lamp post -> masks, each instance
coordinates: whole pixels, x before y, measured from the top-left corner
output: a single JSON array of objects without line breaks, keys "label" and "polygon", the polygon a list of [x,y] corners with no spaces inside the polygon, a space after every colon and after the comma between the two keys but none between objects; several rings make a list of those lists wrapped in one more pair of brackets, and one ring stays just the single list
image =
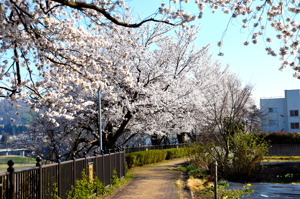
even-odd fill
[{"label": "lamp post", "polygon": [[100,155],[102,152],[102,138],[101,123],[101,90],[99,86],[98,91],[98,104],[99,120],[99,143]]}]

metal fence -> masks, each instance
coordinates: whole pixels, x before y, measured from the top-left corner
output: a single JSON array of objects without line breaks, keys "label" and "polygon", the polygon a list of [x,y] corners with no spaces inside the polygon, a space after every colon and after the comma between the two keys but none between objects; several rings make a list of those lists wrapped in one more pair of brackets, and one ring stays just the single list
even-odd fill
[{"label": "metal fence", "polygon": [[110,181],[113,175],[113,171],[116,170],[118,178],[124,177],[126,172],[125,165],[125,153],[158,149],[179,148],[187,146],[189,144],[172,144],[170,145],[158,145],[140,146],[119,150],[108,150],[102,151],[102,155],[98,155],[82,158],[61,162],[60,160],[56,163],[45,165],[41,165],[41,158],[37,158],[36,167],[15,171],[13,167],[14,163],[12,160],[8,161],[8,172],[0,173],[0,199],[21,199],[25,198],[36,199],[45,199],[52,198],[56,193],[55,189],[57,189],[57,195],[63,199],[66,199],[69,191],[71,191],[72,187],[76,185],[76,179],[82,179],[82,172],[85,171],[86,175],[90,175],[94,178],[97,176],[100,181],[106,186],[110,184]]},{"label": "metal fence", "polygon": [[58,163],[45,165],[41,165],[41,160],[38,156],[36,167],[15,171],[13,167],[13,161],[8,161],[8,172],[0,173],[0,199],[21,199],[26,198],[35,199],[44,199],[53,198],[56,188],[57,190],[57,195],[63,199],[66,199],[69,191],[71,191],[72,186],[75,186],[76,179],[82,179],[82,172],[84,171],[93,178],[97,176],[100,181],[104,183],[105,186],[109,185],[113,174],[113,170],[116,170],[118,178],[125,176],[125,150],[122,151],[117,151],[113,153],[99,155],[77,159],[61,162],[59,159]]}]

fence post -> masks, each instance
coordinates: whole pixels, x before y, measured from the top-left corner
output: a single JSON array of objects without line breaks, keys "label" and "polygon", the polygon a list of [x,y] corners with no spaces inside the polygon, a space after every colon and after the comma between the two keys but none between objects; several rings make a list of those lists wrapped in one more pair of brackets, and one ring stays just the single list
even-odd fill
[{"label": "fence post", "polygon": [[38,191],[37,196],[39,199],[42,199],[42,164],[41,162],[42,160],[40,156],[39,155],[36,159],[37,163],[36,164],[37,167],[39,167],[38,173],[37,184],[38,187],[37,190]]},{"label": "fence post", "polygon": [[105,178],[104,174],[105,176],[104,163],[104,150],[101,150],[100,152],[102,155],[102,171],[101,175],[103,179],[104,184],[106,185],[105,182],[106,184],[105,180]]},{"label": "fence post", "polygon": [[109,176],[110,180],[109,183],[111,184],[112,171],[111,168],[111,149],[109,149]]},{"label": "fence post", "polygon": [[[117,148],[115,148],[114,151],[114,157],[115,155],[114,162],[114,167],[115,165],[114,170],[116,169],[117,161],[117,155],[116,157],[117,152]],[[117,173],[117,170],[116,171]]]},{"label": "fence post", "polygon": [[9,166],[7,170],[8,173],[9,171],[9,186],[7,194],[7,198],[10,199],[14,199],[15,197],[15,180],[14,167],[13,169],[14,162],[13,160],[9,160],[7,164]]},{"label": "fence post", "polygon": [[58,173],[57,171],[58,177],[57,176],[58,183],[58,187],[57,185],[58,191],[58,196],[61,197],[62,196],[61,193],[61,156],[59,155],[57,155],[58,169]]},{"label": "fence post", "polygon": [[119,147],[119,159],[120,169],[119,173],[121,175],[119,175],[121,179],[122,175],[122,168],[121,155],[121,147]]},{"label": "fence post", "polygon": [[[98,176],[98,166],[97,159],[98,153],[96,151],[95,149],[94,153],[95,161],[93,161],[93,164],[96,164],[92,166],[96,169],[95,170],[93,173],[94,176],[94,173],[96,173],[97,178]],[[96,178],[95,177],[95,176],[92,177]]]},{"label": "fence post", "polygon": [[87,152],[84,152],[85,162],[85,173],[88,177],[89,173],[89,171],[87,170],[89,170],[88,166],[87,157]]},{"label": "fence post", "polygon": [[75,153],[72,154],[73,164],[73,185],[75,188],[76,184],[76,162]]},{"label": "fence post", "polygon": [[125,157],[126,159],[126,154],[124,148],[123,149],[123,163],[122,161],[123,167],[123,174],[125,177],[126,173],[126,162],[125,164],[126,160]]},{"label": "fence post", "polygon": [[217,199],[218,195],[217,197],[217,167],[218,165],[216,160],[214,163],[215,170],[214,179],[214,187],[215,197],[213,198]]}]

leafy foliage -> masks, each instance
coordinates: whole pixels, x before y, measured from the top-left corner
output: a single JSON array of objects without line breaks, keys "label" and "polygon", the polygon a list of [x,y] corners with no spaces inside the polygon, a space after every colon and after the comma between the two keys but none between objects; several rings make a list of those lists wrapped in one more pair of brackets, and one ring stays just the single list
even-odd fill
[{"label": "leafy foliage", "polygon": [[267,133],[266,132],[262,133],[259,133],[258,136],[265,139],[265,140],[270,142],[270,144],[300,144],[300,133],[294,132],[271,132]]},{"label": "leafy foliage", "polygon": [[213,170],[213,162],[216,160],[218,163],[218,170],[221,176],[226,179],[232,181],[244,182],[250,179],[254,173],[255,169],[256,169],[263,159],[263,157],[268,151],[268,143],[256,135],[244,133],[243,131],[239,131],[230,136],[230,140],[229,155],[227,159],[223,159],[226,152],[222,147],[214,142],[208,143],[204,145],[198,146],[198,153],[195,153],[200,155],[191,156],[191,164],[197,168]]},{"label": "leafy foliage", "polygon": [[181,158],[186,156],[187,155],[187,151],[192,149],[188,148],[174,148],[172,149],[166,149],[167,153],[166,160],[177,158]]},{"label": "leafy foliage", "polygon": [[142,151],[126,154],[126,164],[129,169],[136,166],[142,166],[148,164],[156,163],[160,162],[164,160],[167,160],[175,158],[181,158],[187,156],[188,153],[192,153],[190,152],[193,151],[193,147],[187,147],[185,148],[176,148],[172,149],[156,150]]},{"label": "leafy foliage", "polygon": [[116,184],[118,186],[120,182],[119,180],[119,176],[118,178],[117,173],[115,169],[113,171],[113,175],[111,179],[111,185],[115,186]]},{"label": "leafy foliage", "polygon": [[147,164],[156,163],[160,162],[166,159],[167,153],[167,151],[165,150],[150,150],[148,151],[143,151],[126,154],[126,162],[128,166],[129,169],[136,166],[142,166]]},{"label": "leafy foliage", "polygon": [[56,194],[58,194],[58,190],[57,185],[58,184],[54,183],[52,189],[51,197],[52,195],[51,199],[62,199]]},{"label": "leafy foliage", "polygon": [[229,182],[227,180],[221,179],[218,181],[218,184],[225,187],[225,189],[228,185],[229,187]]},{"label": "leafy foliage", "polygon": [[[103,194],[105,188],[103,184],[103,182],[102,184],[96,176],[95,179],[91,180],[88,175],[87,176],[83,170],[82,175],[82,179],[78,180],[76,180],[76,187],[73,187],[72,185],[72,189],[68,194],[68,199],[89,199],[95,193]],[[95,196],[91,198],[96,198],[96,196]]]}]

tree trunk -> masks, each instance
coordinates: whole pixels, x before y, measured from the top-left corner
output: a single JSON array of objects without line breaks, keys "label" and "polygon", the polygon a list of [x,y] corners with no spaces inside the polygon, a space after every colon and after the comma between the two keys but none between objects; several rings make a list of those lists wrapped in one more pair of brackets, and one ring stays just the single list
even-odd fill
[{"label": "tree trunk", "polygon": [[157,134],[154,134],[150,136],[151,140],[151,144],[154,145],[159,145],[160,143],[160,142],[159,138]]},{"label": "tree trunk", "polygon": [[109,137],[108,135],[108,141],[107,146],[106,144],[107,149],[111,149],[111,148],[115,147],[115,145],[118,139],[125,131],[125,129],[126,127],[133,115],[132,114],[129,110],[124,117],[124,119],[121,124],[119,128],[113,136],[111,133]]},{"label": "tree trunk", "polygon": [[179,144],[184,143],[185,143],[185,133],[179,133],[181,134],[177,134],[177,139]]}]

